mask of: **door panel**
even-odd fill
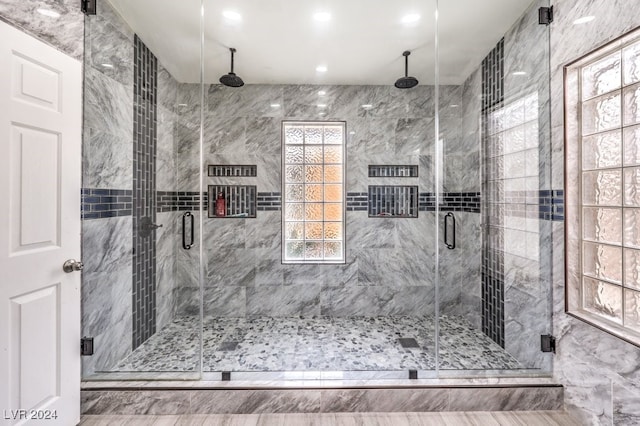
[[[29,423],[32,416],[47,418],[49,424],[71,425],[79,422],[80,357],[79,350],[80,328],[80,273],[65,274],[61,268],[66,259],[80,259],[80,214],[82,73],[80,62],[0,21],[0,116],[0,287],[0,406],[3,410],[3,420],[11,425]]]

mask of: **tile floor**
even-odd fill
[[[435,368],[434,345],[434,317],[324,317],[310,317],[206,318],[203,324],[203,368],[205,372],[224,371],[262,372],[267,371],[362,371],[430,370]],[[194,371],[198,370],[199,337],[197,317],[179,317],[144,343],[112,370],[121,372]],[[486,369],[505,370],[522,368],[518,361],[485,335],[474,328],[463,318],[443,316],[440,321],[440,339],[441,369]],[[400,339],[414,339],[415,347],[402,347]]]

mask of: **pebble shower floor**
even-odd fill
[[[299,371],[362,371],[431,370],[435,368],[433,317],[315,317],[205,318],[203,325],[203,372],[233,371],[254,372]],[[112,371],[157,372],[192,372],[198,370],[199,322],[197,317],[184,316],[178,318],[154,335],[116,366]],[[482,369],[501,370],[522,368],[518,361],[480,331],[476,330],[464,318],[444,316],[440,318],[440,369]],[[399,339],[415,339],[418,347],[402,347]]]

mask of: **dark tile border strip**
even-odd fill
[[[258,211],[281,211],[282,198],[280,192],[257,192],[257,202],[256,207]]]
[[[86,220],[117,217],[122,216],[130,216],[132,213],[132,200],[133,190],[107,189],[83,188],[81,191],[81,216],[82,220]]]
[[[157,212],[186,211],[196,210],[199,209],[200,205],[201,194],[196,191],[157,191],[156,197],[157,203]],[[202,196],[205,207],[206,207],[208,200],[207,193],[203,193]]]
[[[481,197],[480,192],[445,192],[440,194],[440,211],[454,211],[463,212],[480,213]],[[436,211],[436,197],[434,193],[428,192],[419,194],[419,207],[420,211]]]

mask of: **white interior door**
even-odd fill
[[[38,423],[68,425],[78,424],[80,411],[80,272],[64,273],[61,265],[68,259],[80,259],[80,221],[82,74],[81,62],[0,21],[0,414],[4,424],[31,423],[30,418],[41,418]]]

